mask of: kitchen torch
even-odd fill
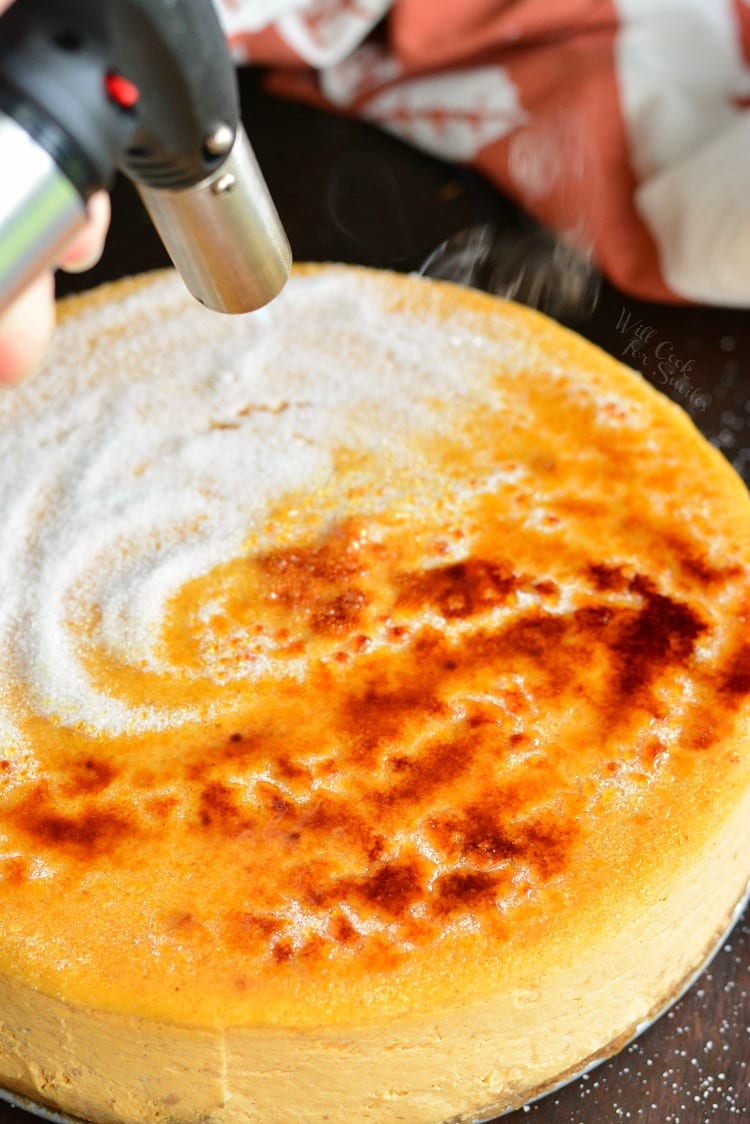
[[[291,264],[290,248],[241,123],[236,75],[212,0],[17,0],[0,19],[0,310],[44,267],[53,267],[67,241],[86,221],[86,201],[96,189],[109,187],[117,169],[132,179],[172,259],[192,295],[213,310],[233,313],[248,312],[269,302],[284,286]]]

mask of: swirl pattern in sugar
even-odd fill
[[[379,449],[394,464],[403,455],[402,438],[432,411],[437,428],[446,424],[434,401],[477,391],[477,371],[486,362],[488,345],[466,322],[447,325],[405,313],[383,315],[383,292],[353,274],[293,278],[281,298],[259,313],[224,320],[217,334],[215,315],[190,302],[176,276],[168,275],[110,304],[102,303],[61,323],[46,371],[3,401],[0,416],[0,513],[4,530],[0,547],[0,644],[6,655],[6,683],[0,690],[0,728],[14,732],[14,700],[23,697],[32,708],[58,722],[112,734],[166,726],[199,718],[195,705],[170,707],[144,698],[137,706],[96,685],[91,674],[92,660],[102,658],[128,668],[168,674],[158,637],[165,606],[182,584],[237,552],[282,497],[299,489],[325,489],[336,448]]]

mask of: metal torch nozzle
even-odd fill
[[[240,125],[226,158],[212,174],[192,187],[179,189],[158,189],[139,183],[138,190],[171,257],[192,294],[205,305],[216,311],[231,313],[251,311],[268,303],[279,293],[288,278],[292,259],[288,242],[244,130]]]

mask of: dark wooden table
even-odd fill
[[[461,232],[481,226],[484,243],[492,242],[494,263],[510,271],[519,254],[541,271],[549,268],[546,239],[480,177],[424,156],[371,127],[266,96],[256,75],[246,71],[241,78],[247,128],[298,260],[337,260],[402,270],[419,270],[437,246]],[[538,1124],[728,1124],[750,1121],[750,913],[748,909],[714,962],[685,997],[635,1043],[585,1077],[528,1108],[503,1118],[512,1124],[528,1119]],[[638,369],[691,413],[698,425],[750,482],[750,314],[744,311],[659,307],[625,297],[604,284],[594,302],[590,292],[561,318],[589,338]],[[104,261],[90,274],[62,280],[60,290],[66,292],[168,263],[130,185],[119,181],[114,191],[114,220]],[[0,1103],[0,1124],[31,1124],[32,1116]],[[540,279],[531,273],[521,294],[538,292]],[[633,328],[639,323],[644,330],[634,344]],[[287,1124],[281,1107],[277,1124]],[[688,471],[682,485],[692,487]]]

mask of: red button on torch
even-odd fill
[[[104,82],[106,93],[110,99],[123,109],[131,109],[136,105],[140,97],[140,92],[137,86],[125,77],[115,72],[111,72],[106,75]]]

